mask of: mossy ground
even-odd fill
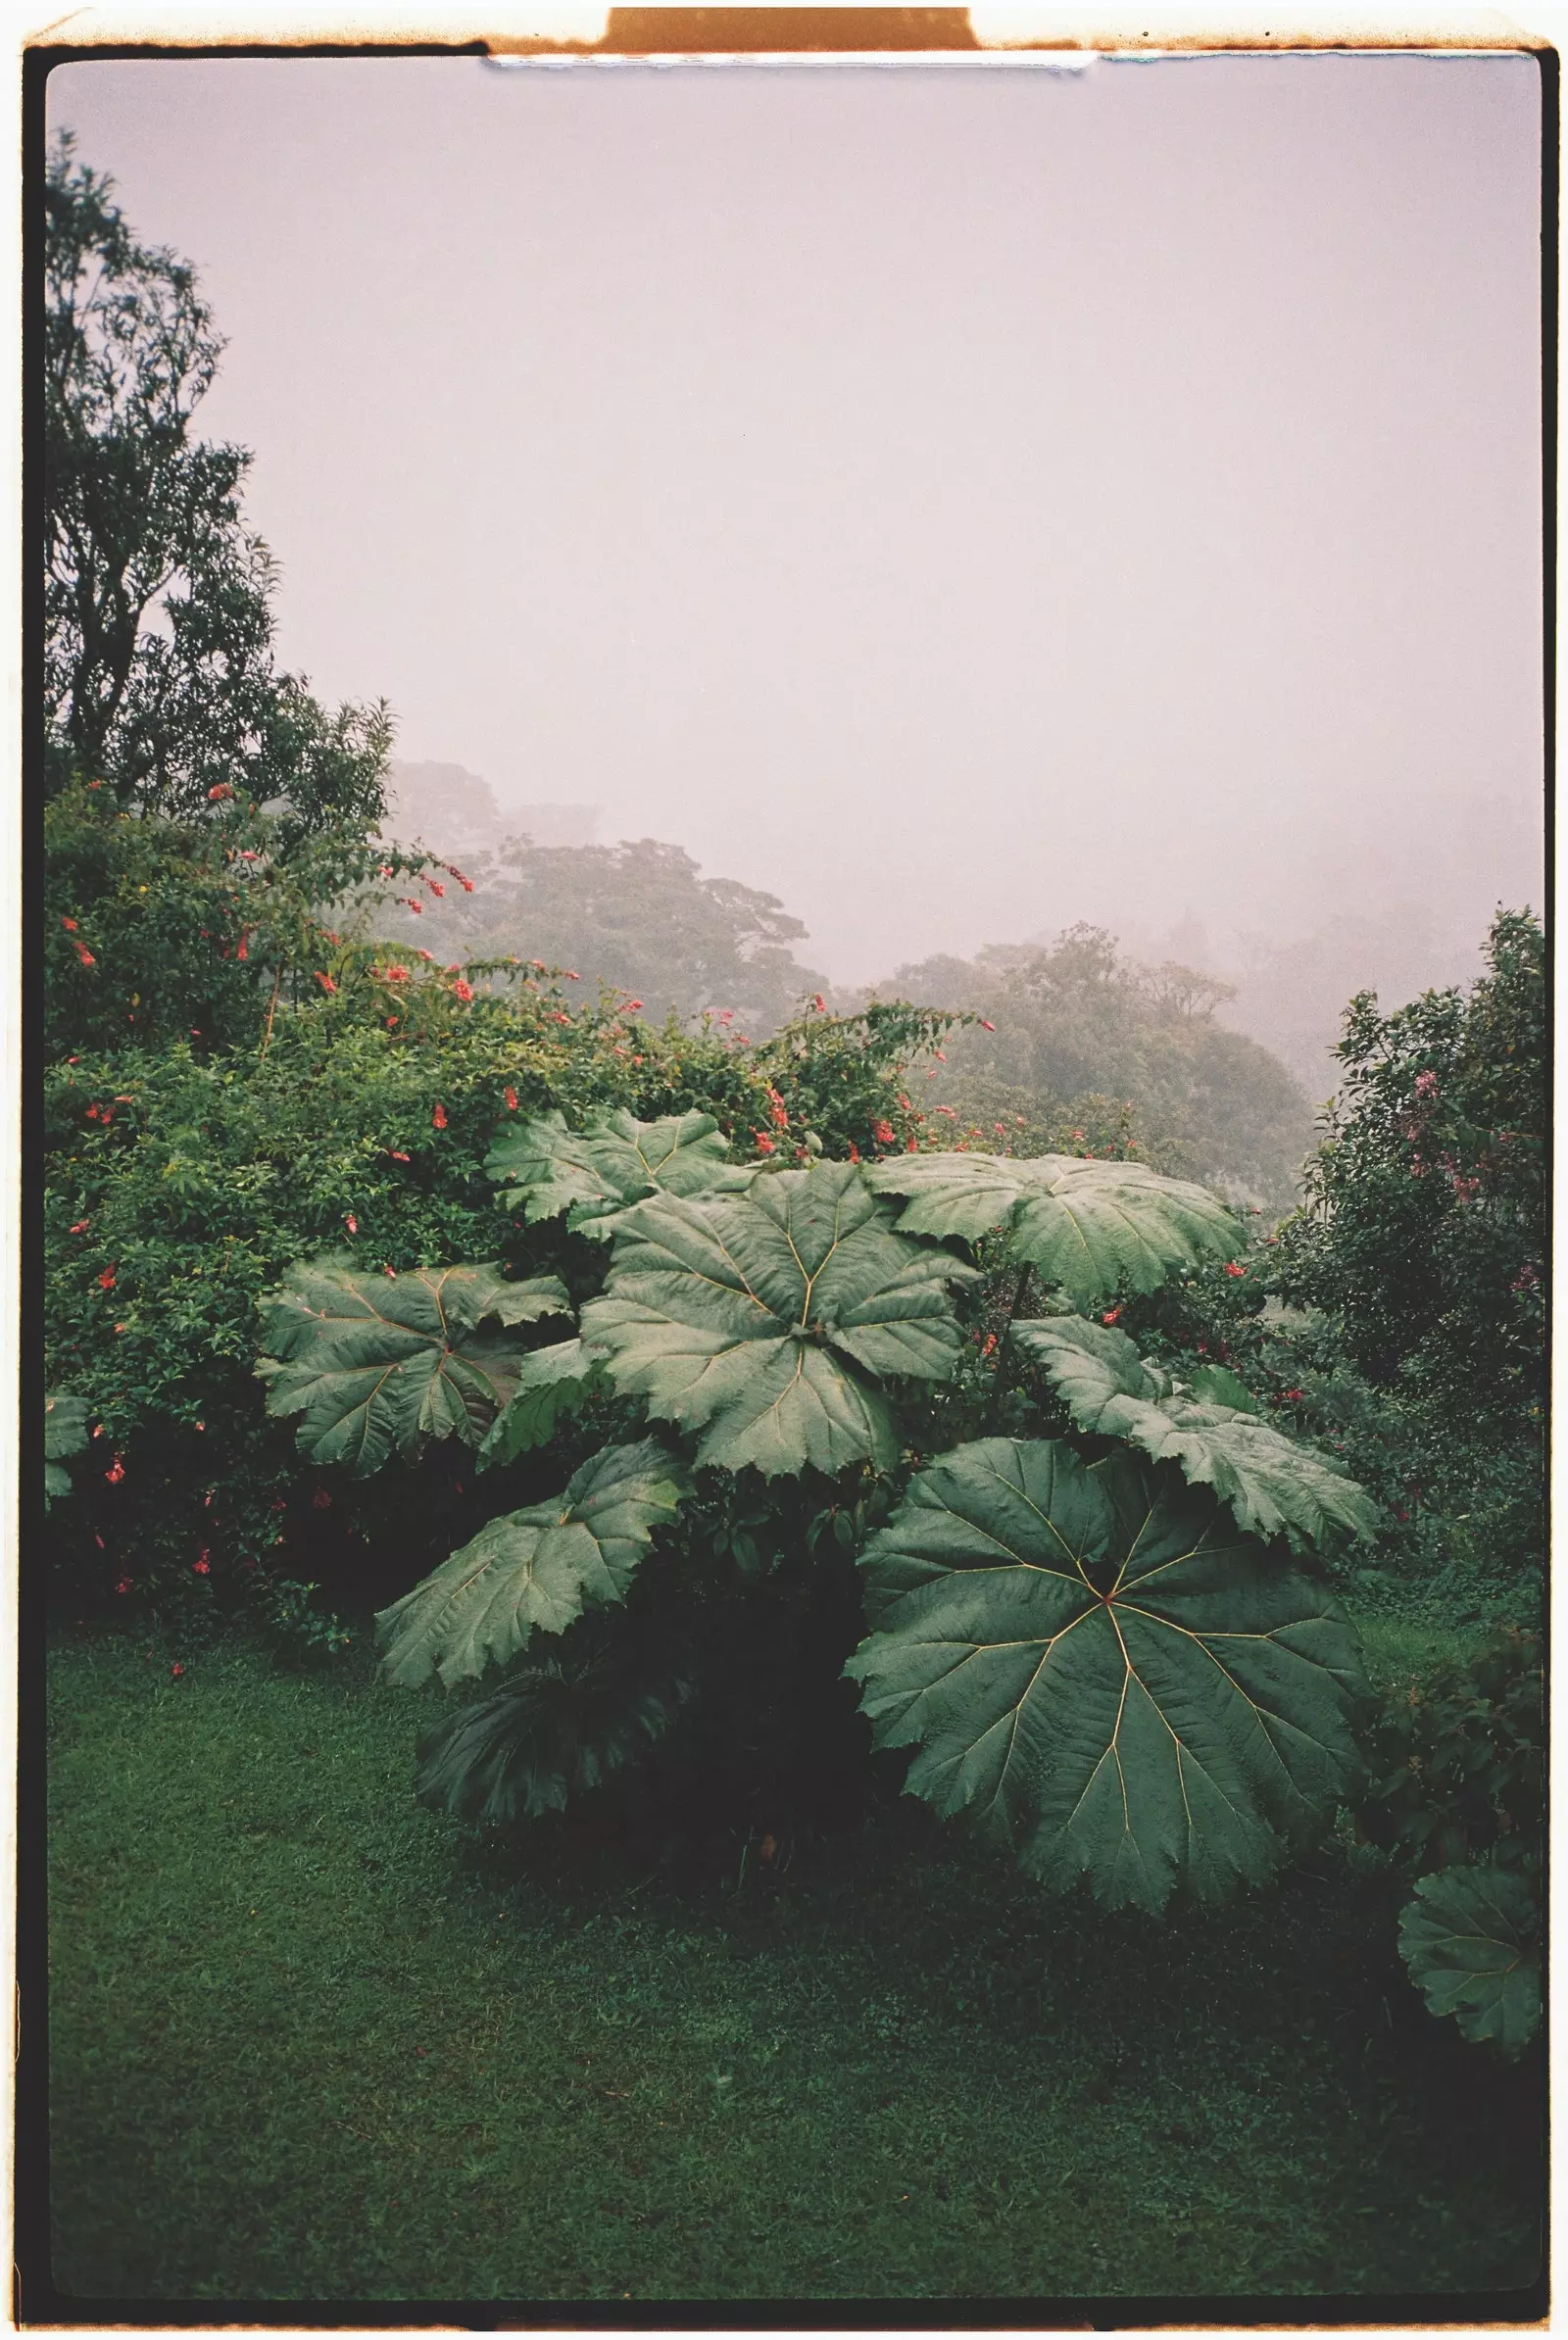
[[[1537,2274],[1540,2117],[1532,2070],[1508,2070],[1425,2015],[1395,1955],[1398,1882],[1372,1855],[1335,1841],[1275,1889],[1225,1913],[1153,1924],[1055,1903],[901,1803],[860,1832],[798,1846],[782,1875],[734,1843],[677,1875],[653,1844],[592,1848],[557,1828],[509,1847],[478,1842],[413,1805],[413,1701],[374,1686],[359,1659],[314,1675],[236,1647],[195,1657],[177,1681],[157,1647],[96,1637],[59,1648],[51,1666],[53,2267],[59,2289],[86,2300],[425,2301],[905,2300],[1509,2291]]]

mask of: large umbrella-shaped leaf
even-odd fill
[[[420,1742],[416,1792],[421,1802],[454,1818],[488,1824],[507,1823],[564,1808],[570,1798],[598,1785],[665,1735],[692,1692],[691,1667],[625,1633],[611,1647],[579,1655],[539,1655],[490,1694],[463,1707]]]
[[[1211,1486],[1244,1528],[1265,1538],[1284,1535],[1296,1550],[1328,1545],[1348,1536],[1369,1538],[1376,1534],[1379,1515],[1375,1501],[1326,1454],[1276,1430],[1252,1408],[1201,1402],[1183,1393],[1166,1373],[1141,1357],[1134,1342],[1116,1329],[1066,1317],[1016,1323],[1011,1335],[1021,1348],[1040,1363],[1081,1429],[1125,1439],[1156,1461],[1174,1461],[1189,1481]]]
[[[917,1475],[899,1510],[861,1555],[874,1631],[849,1663],[879,1744],[918,1746],[907,1784],[945,1816],[967,1813],[1048,1883],[1062,1888],[1084,1875],[1102,1901],[1159,1910],[1178,1888],[1208,1900],[1269,1874],[1287,1845],[1328,1815],[1356,1769],[1348,1715],[1363,1686],[1354,1635],[1334,1598],[1313,1579],[1241,1533],[1211,1495],[1123,1450],[1090,1468],[1064,1442],[993,1439],[963,1445]]]
[[[569,1312],[569,1296],[558,1279],[546,1276],[510,1284],[493,1263],[416,1271],[391,1277],[361,1274],[343,1261],[324,1260],[294,1265],[266,1310],[266,1354],[257,1370],[269,1383],[268,1411],[275,1415],[304,1414],[297,1438],[302,1452],[318,1463],[343,1462],[363,1477],[379,1468],[393,1448],[412,1454],[421,1438],[453,1437],[476,1446],[513,1392],[526,1344],[517,1328],[549,1315]]]
[[[655,1529],[671,1521],[686,1490],[682,1468],[656,1439],[606,1449],[584,1464],[559,1498],[496,1518],[415,1589],[377,1616],[387,1680],[414,1686],[437,1672],[446,1684],[479,1676],[490,1663],[504,1663],[523,1650],[535,1630],[560,1633],[587,1607],[618,1603]]]
[[[1464,2036],[1475,2042],[1491,2040],[1510,2059],[1518,2057],[1536,2034],[1541,2013],[1540,1911],[1529,1882],[1515,1872],[1485,1862],[1453,1866],[1420,1879],[1399,1920],[1399,1948],[1413,1982],[1420,1988],[1433,2015],[1453,2014]]]
[[[514,1393],[491,1427],[480,1448],[477,1467],[482,1471],[550,1441],[560,1421],[577,1411],[604,1379],[601,1361],[590,1355],[578,1338],[530,1351],[516,1365]]]
[[[1232,1259],[1246,1242],[1235,1214],[1205,1188],[1158,1174],[1141,1164],[1051,1155],[1019,1159],[976,1153],[946,1152],[896,1156],[867,1166],[874,1191],[908,1197],[898,1223],[906,1232],[972,1242],[1003,1226],[1014,1256],[1035,1266],[1049,1287],[1061,1290],[1076,1308],[1089,1308],[1121,1287],[1147,1293],[1174,1272],[1213,1258]]]
[[[76,1395],[46,1395],[44,1403],[45,1505],[48,1510],[54,1500],[72,1493],[73,1482],[63,1466],[66,1459],[86,1449],[89,1443],[88,1422],[89,1410],[86,1400]]]
[[[745,1195],[696,1202],[662,1194],[642,1204],[619,1233],[606,1292],[583,1308],[583,1340],[603,1355],[618,1389],[642,1396],[652,1413],[704,1433],[697,1460],[734,1470],[753,1464],[765,1476],[798,1473],[808,1464],[830,1474],[867,1457],[885,1467],[899,1452],[897,1426],[878,1384],[883,1377],[948,1378],[962,1346],[948,1286],[973,1274],[943,1253],[894,1234],[889,1207],[877,1201],[852,1164],[820,1163],[756,1180]]]
[[[486,1160],[487,1174],[508,1184],[502,1199],[508,1208],[520,1208],[529,1225],[567,1212],[569,1226],[597,1238],[609,1238],[626,1208],[658,1191],[684,1195],[743,1190],[755,1171],[728,1161],[728,1142],[711,1116],[696,1110],[645,1124],[619,1108],[591,1112],[581,1131],[571,1131],[558,1110],[502,1131]]]

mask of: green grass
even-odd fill
[[[52,1661],[52,2096],[56,2283],[79,2298],[329,2300],[956,2299],[1509,2289],[1536,2276],[1537,2121],[1530,2072],[1506,2070],[1423,2013],[1395,1956],[1396,1883],[1372,1857],[1334,1843],[1270,1896],[1161,1927],[1049,1901],[903,1804],[862,1834],[800,1848],[783,1877],[731,1862],[679,1891],[652,1846],[589,1853],[560,1830],[487,1848],[413,1806],[410,1752],[417,1701],[370,1686],[359,1660],[319,1677],[278,1670],[245,1650],[213,1651],[171,1680],[168,1654],[93,1639],[61,1649]]]

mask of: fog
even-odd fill
[[[1234,1011],[1277,1046],[1292,1013],[1321,1053],[1311,983],[1404,990],[1468,972],[1493,904],[1542,903],[1539,74],[1524,58],[1281,57],[964,70],[500,69],[475,60],[114,62],[66,68],[49,98],[142,234],[194,258],[229,347],[202,427],[256,449],[248,508],[281,561],[281,653],[326,696],[391,700],[402,757],[459,764],[508,805],[597,806],[599,835],[683,844],[709,871],[774,892],[810,929],[801,956],[848,986],[913,960],[1102,923],[1142,952],[1252,976]]]

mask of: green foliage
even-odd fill
[[[427,907],[417,936],[453,957],[530,957],[578,970],[589,984],[607,986],[684,1021],[706,1013],[722,1014],[736,1032],[760,1040],[790,1021],[803,997],[821,991],[822,978],[795,960],[791,948],[807,931],[773,897],[727,879],[701,877],[697,863],[677,845],[646,839],[608,846],[535,847],[515,843],[474,862],[475,892]]]
[[[1140,1164],[1093,1162],[1054,1154],[1023,1161],[984,1154],[939,1152],[881,1162],[867,1172],[873,1190],[908,1197],[897,1224],[906,1233],[975,1240],[1004,1225],[1010,1249],[1078,1309],[1089,1308],[1123,1287],[1147,1293],[1164,1281],[1172,1269],[1211,1257],[1234,1257],[1243,1240],[1233,1212],[1200,1187],[1164,1178]]]
[[[1357,1815],[1362,1833],[1407,1867],[1449,1867],[1485,1857],[1498,1865],[1536,1872],[1541,1863],[1544,1782],[1544,1688],[1540,1636],[1506,1631],[1492,1635],[1474,1654],[1398,1681],[1389,1689],[1366,1738],[1369,1789]]]
[[[87,1407],[82,1399],[67,1395],[48,1395],[44,1402],[44,1478],[46,1508],[55,1500],[71,1493],[73,1485],[70,1475],[63,1466],[66,1460],[86,1449],[89,1443]]]
[[[947,1378],[956,1363],[961,1339],[948,1288],[974,1275],[956,1261],[891,1233],[892,1211],[873,1197],[854,1165],[823,1163],[756,1180],[747,1194],[701,1202],[662,1194],[639,1206],[618,1235],[606,1293],[583,1309],[584,1341],[603,1355],[618,1389],[642,1397],[653,1415],[703,1433],[696,1460],[734,1470],[752,1464],[767,1478],[812,1467],[829,1475],[866,1459],[887,1468],[899,1452],[895,1418],[879,1384],[887,1377]]]
[[[862,1555],[873,1633],[851,1663],[881,1744],[919,1746],[907,1783],[945,1815],[967,1814],[1047,1882],[1062,1886],[1085,1875],[1100,1900],[1159,1911],[1178,1888],[1206,1900],[1268,1875],[1287,1846],[1309,1833],[1356,1771],[1349,1718],[1363,1687],[1354,1635],[1325,1588],[1235,1531],[1213,1500],[1121,1451],[1089,1468],[1061,1441],[987,1440],[961,1447],[916,1476],[900,1509]]]
[[[1263,1538],[1284,1536],[1298,1552],[1324,1548],[1347,1536],[1369,1539],[1377,1533],[1377,1507],[1338,1462],[1264,1422],[1246,1388],[1223,1367],[1194,1376],[1192,1395],[1159,1367],[1144,1361],[1133,1341],[1115,1328],[1070,1317],[1013,1324],[1011,1338],[1041,1365],[1080,1430],[1128,1441],[1156,1461],[1174,1461],[1190,1482],[1211,1486],[1244,1529]],[[1239,1393],[1245,1404],[1207,1401],[1208,1390]]]
[[[412,1687],[437,1672],[445,1684],[477,1678],[489,1664],[506,1662],[525,1648],[535,1629],[559,1633],[588,1606],[619,1601],[654,1529],[670,1521],[687,1487],[683,1471],[657,1439],[605,1450],[574,1475],[562,1497],[497,1518],[419,1586],[377,1616],[388,1681]]]
[[[612,1235],[626,1209],[658,1191],[689,1195],[743,1190],[751,1174],[728,1162],[729,1142],[710,1115],[693,1111],[646,1125],[623,1111],[600,1109],[588,1115],[580,1132],[570,1131],[559,1111],[502,1131],[485,1163],[490,1176],[507,1187],[500,1198],[505,1208],[521,1211],[528,1225],[565,1213],[568,1227],[603,1240]]]
[[[50,152],[44,195],[45,700],[54,773],[107,781],[120,804],[168,815],[204,814],[215,791],[275,805],[288,844],[348,819],[368,828],[380,817],[390,730],[382,707],[323,709],[300,679],[277,670],[273,649],[275,567],[264,542],[243,523],[239,494],[252,458],[242,448],[193,438],[192,415],[213,382],[221,346],[190,266],[165,249],[138,244],[112,198],[112,181],[77,163],[68,134]]]
[[[548,1442],[564,1418],[578,1410],[604,1378],[601,1362],[589,1354],[579,1337],[531,1351],[514,1364],[513,1393],[485,1436],[477,1460],[480,1471],[515,1460],[518,1455]]]
[[[1399,1948],[1411,1974],[1433,2015],[1453,2015],[1464,2037],[1474,2042],[1494,2042],[1504,2057],[1519,2058],[1538,2030],[1541,2012],[1540,1910],[1530,1885],[1518,1873],[1490,1862],[1448,1868],[1420,1879],[1399,1921]]]
[[[1307,1165],[1302,1211],[1281,1230],[1277,1282],[1284,1296],[1329,1315],[1348,1358],[1373,1383],[1470,1413],[1486,1436],[1527,1437],[1544,1398],[1544,1154],[1547,1100],[1544,941],[1529,913],[1499,912],[1487,943],[1488,973],[1468,991],[1432,992],[1386,1017],[1366,993],[1351,1002],[1338,1053],[1343,1068],[1341,1094],[1327,1115],[1323,1142]]]
[[[692,1668],[677,1654],[649,1651],[642,1639],[574,1648],[569,1656],[538,1655],[490,1694],[466,1704],[422,1739],[418,1748],[418,1800],[449,1817],[485,1825],[503,1825],[565,1809],[569,1800],[601,1784],[666,1737],[693,1693]]]
[[[415,1455],[422,1439],[452,1437],[477,1447],[514,1391],[522,1342],[516,1328],[570,1308],[566,1288],[554,1276],[509,1282],[494,1263],[368,1278],[341,1260],[318,1260],[290,1268],[280,1292],[264,1310],[266,1353],[258,1370],[269,1381],[268,1411],[275,1415],[304,1414],[297,1436],[301,1452],[316,1462],[345,1462],[362,1477],[377,1470],[393,1448]]]
[[[1070,1150],[1073,1144],[1144,1158],[1160,1171],[1212,1184],[1243,1199],[1282,1209],[1295,1199],[1298,1167],[1311,1141],[1310,1109],[1287,1068],[1257,1043],[1215,1022],[1231,987],[1180,965],[1146,968],[1124,957],[1108,933],[1082,924],[1047,943],[991,949],[973,963],[945,957],[901,968],[891,982],[907,997],[936,998],[971,1011],[971,1020],[955,1038],[930,1097],[961,1125],[1006,1122],[1027,1153]]]

